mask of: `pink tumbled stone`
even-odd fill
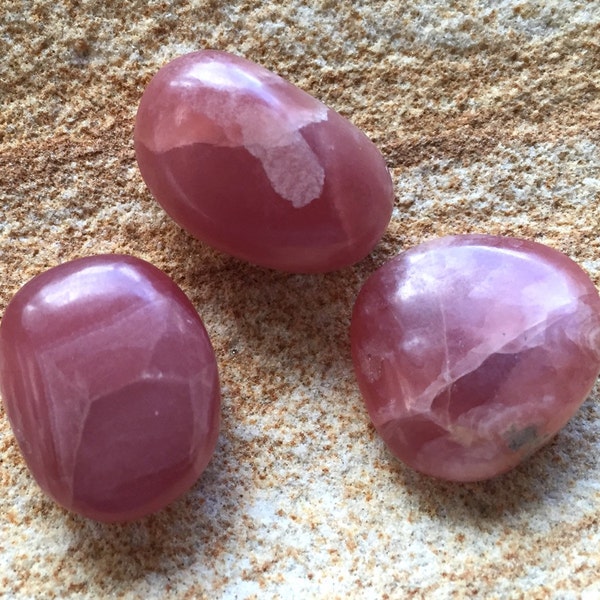
[[[32,279],[18,291],[6,309],[0,328],[0,387],[7,415],[30,471],[44,491],[64,507],[99,521],[126,521],[160,510],[191,487],[208,463],[215,448],[219,428],[220,392],[215,356],[205,328],[188,298],[165,274],[147,262],[129,256],[103,255],[75,260],[56,267]]]
[[[587,274],[568,257],[542,244],[517,239],[482,235],[467,235],[442,238],[420,245],[392,259],[369,278],[359,294],[353,312],[351,332],[353,358],[359,385],[372,421],[392,453],[414,469],[436,477],[458,481],[482,480],[506,472],[552,438],[575,412],[588,395],[600,371],[600,296]]]
[[[224,52],[204,50],[179,57],[161,69],[151,81],[141,99],[135,126],[135,146],[140,172],[154,196],[172,218],[194,236],[221,251],[261,266],[294,272],[325,272],[351,265],[366,256],[380,239],[390,219],[393,202],[393,187],[389,173],[378,149],[358,128],[314,98],[273,73],[245,59]]]

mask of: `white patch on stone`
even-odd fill
[[[283,146],[247,146],[250,153],[260,160],[274,190],[283,198],[290,201],[295,208],[301,208],[320,196],[324,185],[325,173],[317,157],[300,134],[296,132],[294,141],[290,144]]]
[[[212,142],[220,145],[243,146],[260,161],[273,189],[296,208],[306,206],[321,195],[325,179],[324,170],[317,157],[300,133],[300,129],[310,124],[326,121],[328,109],[325,105],[307,95],[299,102],[294,102],[293,95],[282,97],[278,84],[289,85],[277,76],[264,70],[249,74],[242,71],[238,73],[216,66],[201,65],[202,78],[216,93],[204,95],[199,108],[190,102],[190,110],[207,118],[219,128],[224,138],[217,140],[212,133]]]
[[[277,110],[278,106],[264,105],[256,107],[249,106],[239,111],[237,120],[242,132],[243,144],[253,156],[259,159],[274,190],[284,199],[290,201],[295,208],[302,208],[321,195],[326,174],[317,157],[299,131],[303,127],[311,123],[323,121],[327,118],[327,108],[315,100],[315,111],[293,106],[290,110]]]

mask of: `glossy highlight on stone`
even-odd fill
[[[591,280],[577,264],[558,251],[532,241],[485,235],[464,235],[443,238],[421,244],[390,260],[367,280],[355,303],[351,328],[352,352],[357,379],[372,421],[392,453],[414,469],[439,478],[464,482],[486,479],[508,471],[549,440],[562,428],[589,394],[600,371],[600,297]]]
[[[393,186],[385,162],[375,145],[353,124],[305,92],[271,72],[247,60],[224,52],[205,50],[181,56],[159,70],[142,96],[135,123],[135,148],[140,171],[148,187],[167,213],[192,235],[219,250],[258,265],[293,272],[326,272],[349,266],[366,256],[381,238],[390,220],[393,202]]]
[[[202,321],[184,293],[160,270],[141,259],[120,255],[101,255],[71,261],[42,273],[23,286],[8,304],[0,326],[0,389],[8,418],[29,468],[42,489],[64,507],[93,519],[110,522],[133,520],[163,508],[191,487],[209,462],[215,448],[220,422],[220,391],[215,355]]]

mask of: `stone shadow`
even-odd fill
[[[186,263],[178,269],[179,277],[177,281],[189,295],[204,320],[213,342],[225,385],[231,373],[265,383],[283,378],[305,384],[315,378],[322,380],[344,377],[353,380],[349,330],[353,305],[360,288],[366,279],[385,259],[386,250],[383,246],[355,266],[325,274],[290,274],[257,267],[215,252],[181,232],[179,243],[188,247]]]
[[[232,489],[227,461],[227,453],[223,451],[224,441],[221,437],[214,457],[203,474],[190,491],[162,511],[130,523],[101,523],[64,511],[64,519],[61,524],[69,541],[69,547],[64,559],[70,563],[75,562],[85,565],[87,593],[96,596],[94,589],[100,594],[112,588],[116,595],[131,588],[132,582],[159,576],[161,582],[177,579],[180,572],[188,570],[195,564],[206,564],[208,559],[215,561],[220,554],[233,552],[227,545],[227,530],[235,527],[236,513],[236,490]]]
[[[548,444],[536,452],[513,470],[489,480],[471,483],[455,483],[434,479],[416,472],[396,460],[386,451],[387,457],[393,464],[392,469],[399,484],[411,489],[420,510],[440,521],[456,525],[467,524],[482,528],[506,521],[522,521],[525,515],[538,515],[544,519],[543,511],[547,503],[564,502],[571,505],[570,497],[579,483],[589,479],[597,479],[600,472],[600,458],[597,451],[599,427],[597,418],[599,411],[598,402],[591,397],[559,434]]]

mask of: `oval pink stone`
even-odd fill
[[[373,143],[354,125],[303,91],[269,71],[249,61],[224,52],[206,50],[179,57],[161,69],[151,81],[141,99],[135,126],[135,146],[140,172],[154,196],[172,218],[194,236],[221,251],[261,266],[295,272],[325,272],[351,265],[366,256],[381,238],[392,214],[393,185],[382,156]]]
[[[473,481],[493,477],[510,469],[549,440],[562,428],[588,395],[600,370],[600,296],[588,276],[570,258],[544,245],[517,239],[480,235],[446,237],[420,245],[391,260],[369,278],[359,294],[353,312],[351,332],[353,358],[358,382],[372,421],[392,453],[414,469],[436,477],[459,481]]]
[[[219,427],[220,393],[215,355],[203,324],[187,297],[164,273],[144,261],[129,256],[105,255],[79,259],[56,267],[32,279],[20,289],[8,305],[0,327],[0,386],[7,415],[29,468],[42,489],[64,507],[99,521],[126,521],[159,510],[189,489],[204,469],[214,452]]]

